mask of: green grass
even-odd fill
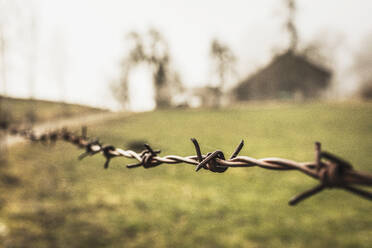
[[[68,144],[59,143],[54,147],[26,144],[11,148],[9,164],[7,170],[18,178],[19,182],[13,186],[2,186],[1,194],[3,199],[0,222],[0,237],[4,247],[260,247],[370,247],[372,243],[372,206],[370,202],[340,190],[328,190],[294,207],[288,206],[287,202],[294,195],[318,183],[298,172],[279,172],[253,168],[243,168],[229,169],[226,173],[216,174],[206,171],[195,172],[192,165],[164,165],[150,169],[140,168],[129,170],[123,166],[134,161],[126,159],[114,159],[109,170],[103,170],[104,159],[98,155],[79,162],[75,159],[81,151]],[[301,161],[310,161],[314,159],[313,141],[321,141],[324,149],[347,159],[359,170],[372,172],[370,156],[372,148],[372,104],[319,104],[249,106],[223,110],[192,110],[162,111],[132,115],[89,127],[90,134],[100,136],[102,141],[124,148],[133,140],[143,140],[162,150],[162,154],[190,155],[195,153],[190,138],[197,137],[205,154],[220,148],[228,157],[242,138],[246,144],[241,154],[258,158],[275,156]]]
[[[84,114],[90,114],[102,112],[104,110],[100,109],[91,107],[75,104],[64,104],[60,102],[56,102],[41,100],[22,99],[16,98],[8,98],[2,98],[2,105],[6,112],[10,112],[11,116],[13,120],[18,122],[27,121],[27,117],[31,114],[35,117],[37,122],[42,122],[48,120],[53,120],[73,116]]]

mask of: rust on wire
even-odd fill
[[[197,140],[193,137],[191,140],[195,147],[196,155],[183,157],[175,155],[159,156],[161,150],[154,150],[149,144],[144,144],[144,150],[139,153],[129,150],[124,150],[111,145],[104,145],[97,139],[92,139],[87,136],[87,127],[83,126],[82,131],[80,135],[70,131],[65,128],[37,135],[32,129],[3,128],[13,135],[19,135],[33,142],[40,142],[44,144],[53,144],[58,140],[62,140],[73,144],[86,151],[77,158],[80,160],[88,156],[93,156],[97,154],[102,154],[106,160],[104,164],[105,169],[109,168],[109,164],[112,158],[123,157],[137,160],[136,163],[127,165],[127,168],[145,167],[146,169],[151,168],[164,164],[177,164],[184,163],[194,165],[197,171],[204,169],[212,172],[221,173],[225,172],[230,167],[256,167],[273,170],[283,171],[296,170],[315,179],[319,180],[319,184],[312,188],[294,197],[289,201],[289,205],[295,205],[304,200],[326,189],[339,188],[364,198],[368,200],[372,200],[372,192],[359,188],[354,186],[372,186],[372,174],[361,172],[354,170],[350,163],[328,152],[321,150],[321,143],[315,142],[315,162],[298,162],[286,159],[278,158],[267,158],[257,159],[246,156],[238,156],[244,145],[243,139],[229,159],[225,159],[224,153],[219,150],[203,155],[199,144]]]

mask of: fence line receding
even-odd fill
[[[296,170],[319,181],[318,185],[292,198],[289,202],[290,205],[294,205],[328,188],[339,188],[369,200],[372,200],[372,192],[360,188],[356,188],[355,185],[372,187],[372,176],[371,174],[354,170],[350,163],[328,152],[321,150],[321,143],[315,142],[315,162],[298,162],[286,159],[278,158],[267,158],[257,159],[246,156],[238,156],[244,144],[243,140],[227,160],[222,151],[218,150],[204,154],[202,154],[201,149],[197,140],[193,137],[191,140],[195,147],[196,155],[187,156],[169,155],[163,157],[159,156],[161,150],[154,150],[149,144],[144,144],[144,150],[139,153],[129,150],[125,150],[114,146],[101,143],[98,139],[92,139],[87,136],[87,128],[84,126],[80,135],[65,128],[43,133],[38,135],[31,129],[7,128],[10,134],[14,135],[18,135],[33,142],[40,142],[44,144],[52,144],[59,140],[62,140],[73,144],[86,151],[79,156],[79,160],[89,156],[101,154],[106,158],[104,165],[105,169],[109,168],[110,160],[116,157],[123,157],[137,160],[136,163],[127,165],[127,168],[132,168],[143,167],[147,169],[151,168],[164,164],[177,164],[184,163],[196,166],[196,171],[203,169],[218,173],[222,173],[231,167],[261,167],[259,168],[282,171]]]

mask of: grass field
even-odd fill
[[[288,206],[287,202],[291,197],[318,183],[298,172],[279,172],[253,168],[243,168],[229,169],[226,173],[216,174],[206,171],[195,172],[192,165],[165,165],[150,169],[126,169],[123,165],[133,162],[127,159],[114,159],[109,170],[103,170],[104,158],[97,156],[78,162],[76,158],[81,152],[71,145],[60,143],[53,147],[25,144],[10,148],[10,162],[6,170],[18,179],[10,182],[2,182],[1,191],[0,239],[3,247],[234,247],[372,247],[372,206],[370,202],[340,190],[328,190],[294,207]],[[122,117],[99,125],[89,127],[90,135],[97,135],[102,141],[124,148],[133,140],[148,141],[153,147],[162,149],[162,154],[190,155],[195,153],[190,137],[197,137],[204,154],[221,148],[228,157],[242,138],[246,144],[241,154],[258,158],[265,157],[280,157],[301,161],[312,161],[314,157],[313,141],[321,141],[325,150],[332,152],[350,161],[356,169],[372,172],[371,158],[372,144],[372,105],[364,103],[344,104],[314,104],[248,106],[223,110],[179,110],[151,112]]]
[[[101,112],[104,110],[100,109],[76,104],[64,104],[59,102],[55,102],[42,100],[35,100],[15,98],[3,98],[2,101],[3,108],[11,114],[13,120],[20,122],[27,121],[27,117],[32,111],[37,122],[42,122],[48,120],[53,120],[73,116],[84,114],[92,114]]]

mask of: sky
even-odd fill
[[[28,21],[21,22],[19,18],[13,18],[5,27],[12,42],[9,46],[6,61],[7,94],[16,97],[30,97],[29,77],[34,78],[34,97],[38,98],[71,102],[115,109],[119,106],[112,96],[110,84],[118,78],[120,71],[120,60],[128,53],[129,45],[125,35],[133,30],[144,34],[149,28],[157,28],[169,43],[172,67],[179,71],[185,87],[196,87],[214,83],[213,69],[209,55],[209,47],[212,39],[217,38],[231,47],[237,58],[237,68],[238,76],[229,83],[231,87],[254,71],[268,63],[275,52],[285,49],[288,45],[288,36],[284,28],[287,14],[282,0],[148,0],[19,0],[21,10],[15,13],[21,12],[23,16],[33,16],[34,26]],[[356,88],[355,78],[350,71],[353,61],[353,56],[366,36],[372,32],[372,0],[297,0],[296,23],[300,39],[300,48],[318,38],[321,42],[327,43],[337,70],[336,81],[336,91],[349,92]],[[130,76],[131,109],[136,110],[148,110],[154,107],[150,70],[144,66],[136,68]],[[4,14],[4,5],[17,0],[0,0],[2,10]]]

